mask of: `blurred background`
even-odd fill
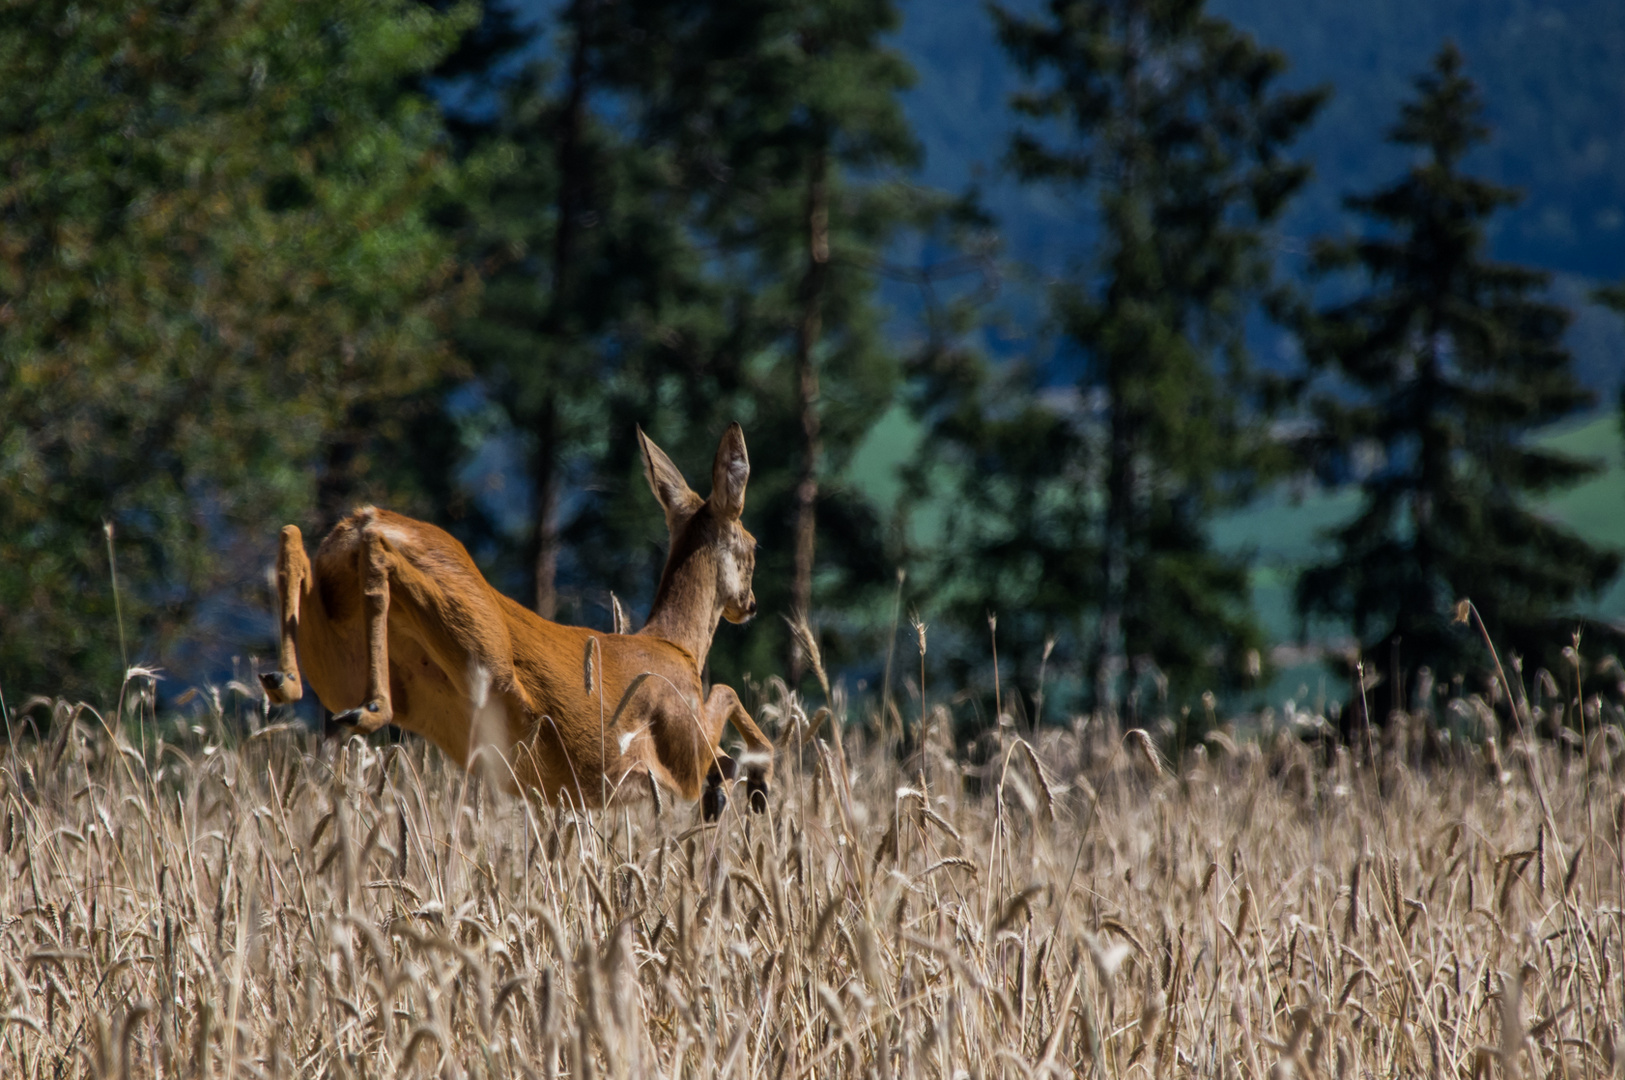
[[[780,616],[806,611],[833,675],[882,710],[928,691],[976,718],[1000,706],[1024,722],[1094,708],[1168,719],[1264,705],[1326,709],[1363,697],[1372,714],[1487,689],[1486,631],[1537,694],[1620,696],[1625,533],[1625,13],[1611,0],[1268,4],[1258,0],[1058,0],[1004,4],[851,0],[586,0],[478,5],[389,0],[40,3],[0,11],[0,690],[12,708],[34,693],[106,700],[137,661],[164,668],[166,691],[247,676],[272,653],[274,600],[266,582],[279,526],[297,522],[310,544],[355,504],[377,502],[437,522],[465,542],[495,586],[548,617],[608,629],[613,593],[640,624],[664,560],[664,524],[641,476],[634,431],[641,424],[703,492],[724,425],[743,423],[753,464],[744,522],[760,539],[757,622],[718,632],[709,670],[746,691],[775,675],[813,687]]]

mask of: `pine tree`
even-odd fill
[[[1130,659],[1149,658],[1188,687],[1239,680],[1247,654],[1258,646],[1244,561],[1214,551],[1205,532],[1211,514],[1241,496],[1268,454],[1243,392],[1250,383],[1242,321],[1270,283],[1267,229],[1305,179],[1308,169],[1283,153],[1313,116],[1324,95],[1277,90],[1284,59],[1205,10],[1201,0],[1051,0],[1035,19],[996,9],[1001,41],[1031,87],[1015,100],[1019,112],[1051,125],[1014,136],[1010,161],[1022,180],[1053,185],[1079,199],[1079,218],[1097,229],[1097,255],[1052,291],[1052,310],[1067,347],[1082,357],[1071,422],[1096,429],[1097,461],[1087,439],[1074,439],[1052,470],[1090,478],[1075,496],[1090,504],[1096,567],[1074,594],[1079,618],[1090,607],[1096,614],[1088,667],[1098,705],[1114,712],[1123,698]]]
[[[937,211],[939,200],[900,181],[897,172],[916,161],[917,149],[898,100],[913,74],[883,39],[898,23],[890,0],[748,0],[684,7],[649,4],[649,36],[666,47],[650,69],[659,79],[646,87],[651,127],[670,141],[694,199],[696,229],[713,244],[715,283],[725,291],[728,316],[717,344],[737,371],[739,396],[719,404],[748,408],[759,432],[796,434],[752,443],[752,502],[763,519],[763,609],[812,616],[818,599],[832,600],[844,586],[889,581],[874,508],[835,480],[863,436],[894,400],[899,364],[882,337],[876,268],[897,231]],[[798,650],[790,649],[792,682],[804,667]],[[780,570],[788,569],[788,596],[775,595]],[[758,652],[755,671],[778,667]]]
[[[461,336],[497,401],[519,431],[534,432],[549,400],[557,410],[556,462],[574,494],[556,526],[561,578],[636,601],[652,592],[664,536],[649,513],[631,431],[639,422],[678,460],[708,460],[718,432],[731,419],[745,422],[753,466],[747,515],[763,546],[756,589],[764,612],[787,613],[891,578],[874,509],[837,479],[851,452],[894,399],[899,367],[881,333],[877,266],[891,236],[934,202],[892,175],[915,151],[895,95],[908,83],[908,69],[880,40],[897,22],[890,3],[781,0],[680,5],[578,1],[563,11],[562,54],[513,95],[496,137],[513,163],[480,227],[485,251],[502,264],[487,288],[485,309]],[[780,672],[789,643],[784,625],[775,617],[752,629],[748,644],[724,634],[711,655],[718,676]],[[591,221],[565,244],[560,229],[573,217]],[[579,161],[572,167],[565,149],[574,139]]]
[[[1393,185],[1346,202],[1374,226],[1359,239],[1318,244],[1314,261],[1319,272],[1354,271],[1368,283],[1365,293],[1323,309],[1302,324],[1307,355],[1315,370],[1334,377],[1336,389],[1314,398],[1320,458],[1357,472],[1362,501],[1356,516],[1332,535],[1336,553],[1301,577],[1296,600],[1304,618],[1327,617],[1350,622],[1372,669],[1398,680],[1393,700],[1403,707],[1419,667],[1428,666],[1438,682],[1485,669],[1483,646],[1466,627],[1451,625],[1457,600],[1471,599],[1499,648],[1529,657],[1553,657],[1568,641],[1575,624],[1560,618],[1578,596],[1599,590],[1618,571],[1620,560],[1531,511],[1527,497],[1573,485],[1598,467],[1531,444],[1528,433],[1588,405],[1592,396],[1576,381],[1563,337],[1571,316],[1541,296],[1550,278],[1542,272],[1489,259],[1485,225],[1496,211],[1519,201],[1517,192],[1464,174],[1462,160],[1487,137],[1480,98],[1453,46],[1444,47],[1417,86],[1389,138],[1418,152],[1418,161]]]
[[[436,109],[405,85],[453,46],[468,13],[443,16],[413,2],[312,6],[279,0],[254,6],[36,3],[0,14],[0,152],[8,163],[0,201],[0,411],[0,675],[5,691],[86,694],[116,690],[122,660],[104,522],[112,524],[131,660],[216,664],[258,642],[258,633],[219,616],[235,599],[263,610],[263,569],[280,523],[318,524],[310,512],[323,482],[377,496],[389,443],[453,359],[442,332],[461,295],[450,243],[432,225],[433,208],[457,183]]]
[[[601,498],[578,499],[568,515],[560,503],[577,490],[619,485],[636,458],[633,428],[650,418],[662,344],[695,280],[699,259],[688,237],[681,190],[671,182],[668,148],[649,141],[639,123],[636,85],[644,76],[647,36],[634,34],[626,5],[575,0],[560,12],[554,35],[560,55],[532,64],[507,88],[497,117],[471,137],[472,157],[491,178],[473,205],[475,258],[488,267],[482,309],[458,333],[462,348],[473,360],[484,390],[521,450],[531,509],[517,546],[518,577],[526,600],[544,617],[585,617],[578,602],[571,616],[560,611],[561,598],[573,598],[582,529],[604,524]],[[621,555],[644,546],[638,531],[596,538]],[[608,580],[623,593],[639,579],[622,568]]]

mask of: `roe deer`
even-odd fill
[[[743,624],[757,612],[751,585],[756,542],[740,521],[749,467],[742,430],[736,422],[725,432],[715,457],[710,498],[693,493],[672,461],[638,429],[646,477],[665,514],[671,546],[648,621],[638,634],[604,633],[549,622],[489,586],[459,541],[433,525],[369,506],[356,510],[334,527],[310,561],[297,526],[283,527],[277,568],[280,620],[278,670],[260,675],[270,701],[286,704],[302,697],[301,671],[336,724],[367,734],[389,723],[424,736],[464,768],[482,746],[500,752],[512,784],[584,806],[601,806],[631,779],[630,796],[667,789],[689,800],[702,797],[705,818],[716,818],[726,803],[723,781],[734,779],[737,764],[716,746],[730,721],[749,749],[744,761],[750,806],[764,810],[773,749],[731,688],[717,684],[702,701],[702,670],[720,617]]]

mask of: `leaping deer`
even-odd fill
[[[549,622],[488,585],[459,541],[431,524],[370,506],[357,509],[333,528],[309,561],[297,526],[283,527],[276,571],[281,623],[277,670],[259,676],[271,702],[289,703],[302,697],[301,671],[337,725],[368,734],[389,723],[427,738],[464,768],[482,746],[500,752],[512,785],[593,808],[615,796],[669,790],[688,800],[702,797],[706,819],[720,815],[737,764],[717,747],[724,727],[730,721],[748,748],[743,759],[751,808],[765,809],[773,748],[729,686],[717,685],[702,699],[701,673],[720,618],[744,624],[757,612],[751,584],[756,541],[740,522],[749,467],[742,430],[736,422],[725,431],[715,457],[710,498],[695,494],[666,454],[638,429],[646,477],[665,514],[670,540],[668,556],[647,624],[636,634],[606,633]]]

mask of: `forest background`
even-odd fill
[[[1625,21],[1608,2],[1270,6],[1135,0],[1014,5],[583,0],[554,5],[115,3],[91,7],[45,1],[0,14],[0,218],[0,692],[106,697],[133,661],[162,665],[172,688],[246,674],[272,641],[266,571],[278,525],[296,521],[312,541],[353,504],[375,500],[436,521],[464,540],[495,584],[549,616],[609,628],[612,593],[637,617],[654,591],[665,541],[637,468],[633,427],[641,424],[698,483],[723,423],[744,422],[754,464],[745,520],[762,542],[756,585],[766,619],[719,635],[711,671],[729,681],[806,677],[779,615],[804,610],[854,691],[944,679],[972,713],[992,706],[996,657],[1007,709],[1051,716],[1094,705],[1173,714],[1211,690],[1238,704],[1345,695],[1355,661],[1395,704],[1482,683],[1485,660],[1454,613],[1470,597],[1496,640],[1536,667],[1620,694],[1625,400],[1625,131]]]

